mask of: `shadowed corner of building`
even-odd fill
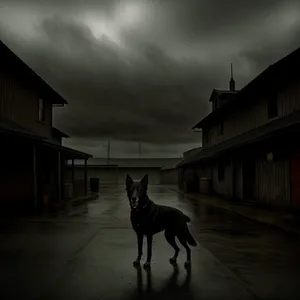
[[[176,262],[172,264],[173,269],[171,272],[170,276],[162,280],[158,289],[153,286],[153,278],[155,275],[151,268],[144,269],[140,266],[135,266],[136,272],[136,286],[132,292],[129,297],[121,298],[131,300],[138,299],[186,299],[194,299],[192,291],[190,288],[191,278],[192,273],[191,271],[191,267],[187,268],[184,270],[180,270]],[[180,272],[185,272],[185,275],[183,279],[183,282],[179,283],[179,276]]]

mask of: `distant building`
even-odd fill
[[[188,174],[194,173],[199,178],[211,178],[213,192],[228,198],[248,200],[256,202],[282,206],[300,206],[300,155],[298,137],[300,130],[300,48],[299,48],[265,70],[240,91],[236,91],[233,87],[228,91],[221,91],[213,90],[210,100],[212,104],[212,112],[204,118],[192,128],[202,129],[202,142],[203,148],[192,156],[185,159],[178,164],[179,170],[179,182],[182,187],[184,182],[188,181]]]
[[[180,158],[110,158],[108,166],[107,162],[107,158],[94,158],[88,160],[88,171],[89,177],[99,177],[100,184],[125,184],[125,178],[128,173],[133,179],[138,180],[142,178],[145,174],[149,174],[149,184],[160,184],[161,181],[160,176],[160,170],[163,168],[175,168],[176,164],[180,161]],[[76,171],[76,179],[81,179],[83,176],[83,171],[79,171],[83,169],[83,163],[80,161],[75,161]],[[71,164],[69,161],[69,167]]]
[[[0,209],[6,209],[36,210],[41,207],[46,194],[49,196],[50,203],[61,203],[64,197],[64,188],[66,181],[65,172],[65,162],[69,159],[81,159],[86,161],[91,155],[69,148],[62,146],[62,139],[69,136],[52,126],[52,111],[54,107],[67,105],[67,101],[54,90],[19,58],[5,45],[0,40],[0,139],[1,143],[0,152],[1,167],[0,172]],[[75,183],[73,174],[69,181],[74,184],[74,191],[78,187]],[[80,188],[83,194],[87,194],[87,179],[84,188]]]

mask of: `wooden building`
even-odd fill
[[[181,160],[178,158],[109,158],[109,162],[107,158],[93,158],[88,161],[88,176],[91,178],[99,178],[100,185],[124,185],[125,183],[127,173],[135,180],[140,180],[147,173],[149,177],[149,184],[153,185],[157,185],[161,184],[161,170],[173,168]],[[82,180],[84,176],[83,168],[84,166],[82,161],[75,161],[76,175],[76,180]],[[68,164],[71,168],[71,163]]]
[[[62,139],[69,136],[52,126],[52,109],[57,106],[63,107],[67,102],[41,78],[8,48],[5,44],[0,41],[0,144],[0,210],[36,210],[42,206],[43,200],[48,195],[50,201],[60,203],[64,197],[65,176],[64,172],[66,160],[82,159],[86,161],[91,155],[62,146]],[[70,183],[75,184],[73,175]],[[87,183],[84,191],[87,193]]]
[[[181,184],[186,180],[185,171],[194,172],[199,179],[205,177],[211,179],[213,192],[228,198],[247,200],[281,206],[300,206],[300,152],[298,138],[300,131],[300,48],[270,66],[241,90],[237,92],[234,88],[234,82],[231,78],[230,91],[213,91],[210,99],[213,111],[192,128],[202,130],[202,148],[187,159],[178,164]]]

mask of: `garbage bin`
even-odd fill
[[[92,193],[99,193],[99,179],[98,177],[96,178],[90,178],[90,189]]]
[[[199,190],[201,194],[211,194],[212,190],[212,179],[210,178],[200,178],[199,183]]]

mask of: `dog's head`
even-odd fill
[[[138,210],[144,207],[147,203],[148,199],[147,195],[148,183],[148,175],[145,175],[142,179],[142,180],[138,182],[134,182],[131,177],[128,174],[126,180],[126,185],[127,195],[130,203],[131,209]]]

